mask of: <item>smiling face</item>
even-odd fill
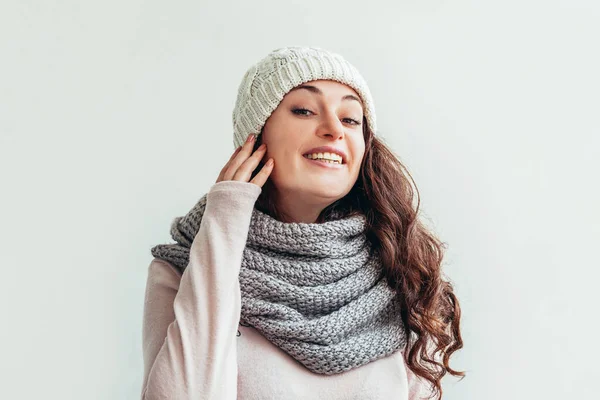
[[[297,198],[315,205],[320,204],[324,207],[343,197],[350,192],[358,177],[365,149],[365,143],[363,133],[363,109],[359,95],[349,86],[330,80],[316,80],[297,86],[288,92],[266,122],[262,134],[262,142],[267,144],[267,153],[264,159],[274,158],[275,166],[270,177],[279,195],[284,198]],[[343,163],[341,164],[312,159],[305,155],[312,153],[323,153],[319,157],[325,156],[339,160],[339,157],[325,154],[328,149],[311,151],[324,146],[332,149],[329,153],[337,151],[343,155]]]

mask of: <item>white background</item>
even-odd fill
[[[138,399],[142,376],[141,327],[145,279],[153,245],[168,242],[172,218],[185,214],[210,186],[233,149],[231,119],[237,88],[246,69],[275,48],[294,45],[320,46],[344,55],[366,78],[375,99],[380,133],[400,155],[414,177],[421,195],[422,215],[448,245],[444,267],[461,301],[464,348],[450,361],[456,369],[468,371],[465,380],[444,379],[444,399],[598,399],[598,277],[600,135],[600,5],[593,1],[556,0],[270,1],[48,1],[2,0],[0,7],[0,244],[0,317],[0,399]]]

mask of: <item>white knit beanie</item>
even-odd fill
[[[364,114],[370,129],[376,134],[376,123],[374,105],[372,97],[366,82],[357,69],[340,55],[317,47],[286,47],[274,50],[257,63],[250,67],[244,76],[238,90],[238,94],[232,116],[234,132],[234,144],[236,148],[244,144],[247,137],[252,133],[259,134],[267,119],[277,107],[285,95],[293,88],[303,83],[317,79],[334,80],[347,85],[354,89],[362,99],[364,107]]]

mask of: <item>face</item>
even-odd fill
[[[291,196],[317,203],[332,203],[348,194],[358,178],[365,149],[365,143],[363,133],[363,107],[358,93],[348,86],[332,80],[315,80],[298,86],[288,92],[266,122],[262,134],[262,142],[267,145],[267,153],[264,159],[274,158],[275,165],[270,177],[280,196]],[[339,156],[326,153],[343,153],[343,164],[333,163],[323,159],[312,159],[318,157],[325,157],[339,161]],[[333,150],[328,151],[327,146]]]

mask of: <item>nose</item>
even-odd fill
[[[319,136],[323,137],[327,137],[333,140],[338,140],[344,137],[345,134],[343,125],[335,113],[329,112],[324,114],[323,120],[318,132]]]

